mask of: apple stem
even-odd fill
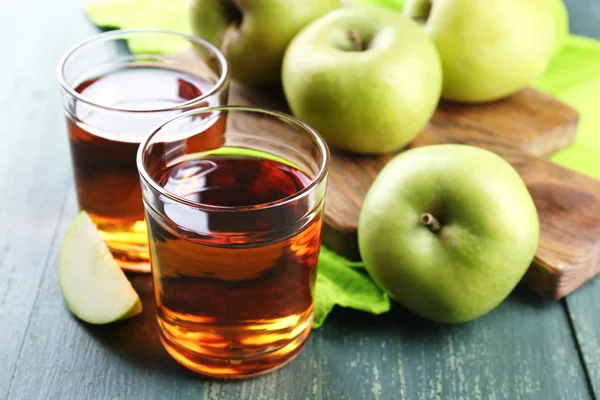
[[[365,51],[364,44],[360,35],[357,30],[349,30],[348,32],[348,36],[352,42],[354,51]]]
[[[421,216],[421,223],[428,228],[431,232],[436,233],[438,233],[441,229],[441,225],[439,221],[432,215],[428,213],[426,213]]]

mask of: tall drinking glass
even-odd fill
[[[147,235],[138,174],[135,163],[136,153],[140,143],[157,125],[180,113],[200,107],[222,105],[227,103],[229,72],[225,57],[212,45],[198,38],[164,30],[135,29],[112,31],[96,35],[76,45],[65,54],[58,65],[58,78],[62,88],[63,105],[67,123],[74,176],[80,208],[88,212],[115,257],[124,269],[149,272]],[[142,49],[145,42],[168,50],[153,54]],[[204,136],[207,148],[212,148],[210,137]],[[132,53],[126,43],[136,46],[136,52]]]
[[[156,129],[140,146],[137,159],[149,232],[151,259],[161,339],[166,349],[178,362],[199,373],[224,378],[240,378],[262,374],[285,365],[299,353],[309,335],[313,319],[313,295],[320,244],[329,155],[325,142],[313,129],[290,116],[271,111],[230,106],[194,110],[180,115]],[[206,136],[221,138],[222,146],[209,150],[204,149],[195,142]]]

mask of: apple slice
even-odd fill
[[[68,308],[77,318],[92,324],[105,324],[137,315],[142,312],[142,305],[138,295],[113,257],[87,213],[83,210],[69,228],[62,245],[59,257],[58,266],[59,285],[65,302]]]

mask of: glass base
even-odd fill
[[[136,245],[130,245],[120,242],[116,248],[113,243],[107,241],[107,245],[110,251],[122,270],[132,272],[151,273],[150,262],[148,255],[148,248]]]
[[[139,221],[134,224],[128,225],[118,225],[113,223],[97,224],[101,236],[107,245],[113,256],[122,269],[129,272],[148,273],[152,272],[149,260],[149,251],[147,241],[147,233],[144,221]]]
[[[121,268],[125,271],[143,273],[151,273],[151,267],[148,255],[148,249],[142,246],[122,243],[117,243],[117,247],[113,242],[107,242],[107,245],[113,256]]]
[[[143,273],[151,273],[151,266],[148,260],[131,261],[127,259],[121,259],[115,256],[115,258],[121,269],[128,272]]]
[[[185,367],[202,375],[218,379],[235,380],[251,378],[271,373],[291,363],[301,352],[309,338],[312,326],[313,316],[311,312],[310,318],[305,323],[305,328],[291,341],[279,348],[268,352],[257,352],[255,356],[233,357],[209,355],[194,351],[176,342],[161,326],[160,333],[160,338],[163,345],[172,358]],[[196,351],[202,348],[196,345]]]

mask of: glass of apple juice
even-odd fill
[[[329,164],[329,151],[324,141],[312,128],[290,116],[272,111],[235,106],[196,109],[176,116],[159,127],[141,144],[137,157],[149,235],[149,243],[160,333],[163,345],[175,360],[192,370],[205,375],[222,378],[244,378],[263,374],[282,367],[299,354],[310,333],[313,319],[313,292],[320,246],[325,193]],[[204,134],[218,138],[221,146],[208,150],[195,144]]]
[[[76,190],[80,208],[87,211],[116,259],[125,270],[149,272],[150,268],[146,227],[139,180],[135,159],[140,142],[160,123],[172,117],[198,107],[223,105],[227,102],[229,78],[229,69],[224,56],[212,45],[198,38],[170,31],[147,29],[111,31],[96,35],[77,44],[64,54],[58,65],[58,77],[62,90],[63,107],[66,118]],[[197,145],[208,149],[219,146],[207,133]],[[151,48],[162,48],[160,52],[151,52],[143,47],[147,42]]]

